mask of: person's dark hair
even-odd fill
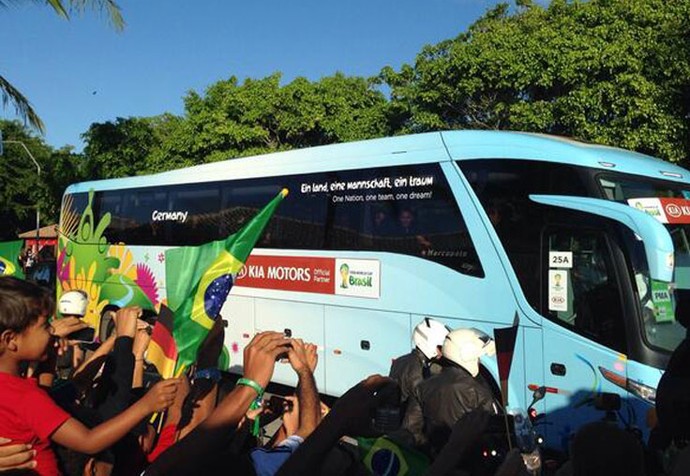
[[[37,321],[40,316],[53,316],[55,308],[54,299],[49,290],[32,283],[12,277],[0,277],[0,333],[9,330],[20,333]]]

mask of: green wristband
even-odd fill
[[[259,384],[254,381],[250,379],[245,378],[241,378],[237,380],[236,385],[242,385],[247,386],[251,388],[256,391],[257,395],[257,398],[261,398],[264,394],[264,390]]]

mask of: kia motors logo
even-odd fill
[[[248,271],[247,268],[249,268],[245,265],[243,265],[243,266],[238,273],[236,277],[236,280],[242,279],[247,276]]]
[[[680,206],[671,203],[666,205],[665,208],[666,213],[671,217],[676,218],[677,218],[683,215],[683,212]]]

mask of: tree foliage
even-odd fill
[[[117,118],[114,122],[108,121],[104,123],[93,123],[82,136],[86,143],[84,153],[88,159],[86,166],[92,179],[132,176],[147,170],[148,158],[156,148],[160,147],[160,142],[154,128],[152,119],[131,117],[132,118]]]
[[[375,89],[366,79],[338,74],[313,82],[303,78],[297,78],[284,86],[280,85],[281,74],[275,74],[259,80],[247,79],[241,85],[235,77],[214,83],[203,96],[191,91],[185,98],[186,121],[183,130],[189,139],[188,143],[179,145],[177,151],[181,156],[198,158],[204,161],[210,161],[239,156],[377,137],[389,133],[386,120],[386,100],[383,94]]]
[[[690,1],[630,0],[553,1],[547,8],[522,0],[512,10],[505,3],[496,6],[456,38],[423,48],[414,65],[405,65],[398,71],[385,67],[380,76],[391,88],[392,101],[404,119],[403,132],[456,128],[506,129],[552,133],[644,152],[674,161],[688,157],[689,137],[688,121],[690,105]]]
[[[16,239],[17,233],[35,228],[35,217],[37,204],[40,210],[43,224],[56,222],[59,212],[59,206],[62,194],[68,184],[86,179],[82,169],[83,158],[67,149],[55,151],[40,138],[16,121],[0,121],[4,141],[21,141],[40,165],[42,170],[39,178],[35,165],[21,145],[9,142],[4,145],[0,163],[0,219],[4,225],[0,230],[0,240]]]
[[[119,118],[114,122],[93,124],[83,136],[87,145],[84,151],[95,174],[99,177],[118,177],[167,170],[174,168],[242,156],[383,136],[394,132],[388,124],[387,103],[385,96],[367,79],[338,74],[313,82],[300,77],[283,86],[278,73],[262,79],[248,79],[241,83],[235,77],[212,84],[203,95],[191,91],[185,98],[185,113],[182,118],[168,114],[152,118]]]

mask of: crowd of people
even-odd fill
[[[0,277],[0,474],[80,475],[261,475],[332,475],[405,474],[390,461],[373,469],[371,460],[362,457],[353,438],[385,436],[398,447],[422,456],[428,463],[420,473],[432,476],[467,474],[523,475],[534,471],[518,448],[507,452],[496,467],[477,464],[474,452],[496,416],[501,416],[502,407],[480,371],[479,359],[496,351],[492,338],[474,329],[450,329],[436,320],[425,318],[413,331],[414,350],[393,362],[389,377],[372,375],[350,389],[329,408],[321,401],[314,375],[318,362],[317,346],[278,332],[258,332],[243,350],[243,376],[237,380],[217,370],[223,347],[226,322],[219,316],[200,349],[195,367],[175,378],[162,379],[145,359],[152,330],[139,307],[122,308],[115,313],[113,332],[99,343],[76,337],[90,334],[82,317],[89,302],[79,291],[65,293],[56,307],[50,291],[21,279]],[[644,474],[641,442],[611,425],[585,427],[574,439],[570,462],[560,474]],[[293,395],[282,397],[265,395],[278,361],[291,366],[298,381]],[[624,458],[614,466],[601,455],[601,441],[607,441],[608,451],[622,450]],[[388,415],[382,425],[379,415]]]

